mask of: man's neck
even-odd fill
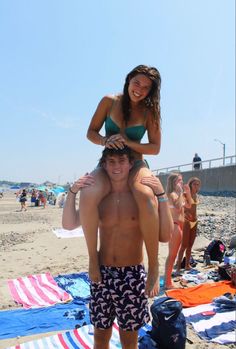
[[[117,192],[126,192],[130,191],[130,188],[127,181],[121,181],[119,182],[111,181],[111,192],[115,193],[115,192],[119,193]]]

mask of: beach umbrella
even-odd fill
[[[65,189],[63,187],[57,186],[59,187],[52,188],[52,190],[57,197],[60,193],[66,192],[65,191]]]
[[[44,191],[48,188],[47,187],[43,185],[36,188],[36,189],[40,191]]]
[[[12,190],[19,190],[20,188],[20,186],[14,185],[9,188]]]

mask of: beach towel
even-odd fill
[[[11,295],[16,303],[22,304],[24,308],[34,308],[53,305],[57,303],[64,303],[72,300],[72,298],[70,294],[58,287],[58,286],[54,279],[50,273],[46,273],[44,274],[40,274],[30,275],[26,277],[20,277],[16,279],[8,280],[8,285]]]
[[[205,340],[221,344],[227,344],[236,342],[235,332],[236,324],[235,311],[219,312],[215,305],[212,303],[184,309],[183,312],[187,323],[191,323],[194,329],[201,338]],[[210,315],[209,311],[213,311],[212,315]]]
[[[90,297],[90,281],[88,275],[88,273],[83,272],[81,273],[75,273],[71,274],[59,275],[55,277],[54,278],[59,287],[66,291],[68,293],[75,299],[83,301],[86,303],[89,301]]]
[[[89,326],[84,326],[77,330],[69,331],[51,336],[42,338],[15,346],[5,349],[39,349],[37,348],[44,349],[63,349],[61,348],[70,349],[92,349],[93,347],[94,330],[92,325],[87,325]],[[121,349],[121,345],[119,339],[119,334],[117,325],[114,325],[113,328],[110,349],[115,349],[119,348]]]
[[[61,348],[70,349],[92,349],[94,340],[94,330],[92,325],[86,325],[76,330],[64,332],[65,333],[59,333],[55,335],[48,337],[41,338],[37,340],[21,344],[7,348],[5,349],[39,349],[37,348],[44,349],[63,349]],[[110,349],[122,348],[120,343],[119,334],[119,329],[116,323],[114,323],[112,332],[112,336],[110,342]],[[146,333],[146,326],[141,330]]]
[[[179,289],[167,290],[166,293],[168,296],[176,299],[182,302],[183,307],[191,307],[203,304],[211,303],[214,298],[222,295],[227,292],[231,293],[235,293],[235,288],[231,282],[232,281],[227,281],[222,281],[202,284],[184,289]]]
[[[90,324],[89,311],[84,302],[73,300],[72,302],[63,304],[57,304],[53,306],[34,309],[18,309],[14,310],[0,311],[0,339],[14,338],[18,336],[23,336],[56,331],[70,330],[75,329],[86,324]]]
[[[83,237],[84,235],[82,228],[83,227],[80,227],[73,230],[67,230],[62,228],[58,229],[54,229],[52,230],[55,235],[59,238],[68,238],[79,237]]]

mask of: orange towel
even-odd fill
[[[231,281],[222,281],[218,282],[215,282],[202,284],[184,289],[175,289],[166,291],[167,296],[174,298],[182,302],[183,307],[191,307],[203,304],[211,303],[214,297],[218,297],[222,295],[227,292],[235,294],[236,289],[234,285],[233,285]]]

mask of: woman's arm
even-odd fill
[[[188,184],[187,184],[185,185],[184,186],[184,192],[185,202],[184,207],[187,208],[191,208],[192,204],[192,198],[190,188]]]
[[[76,210],[75,199],[76,201],[76,196],[78,192],[81,188],[89,186],[94,184],[94,180],[93,176],[89,175],[85,175],[76,181],[74,183],[69,190],[67,196],[65,204],[63,209],[62,220],[62,226],[63,228],[68,230],[72,230],[80,226],[81,225],[80,223],[79,210]]]
[[[87,138],[92,142],[96,144],[104,146],[107,138],[102,136],[99,132],[103,126],[105,120],[107,115],[111,108],[113,101],[113,97],[109,96],[104,96],[98,105],[90,123],[87,133]]]

